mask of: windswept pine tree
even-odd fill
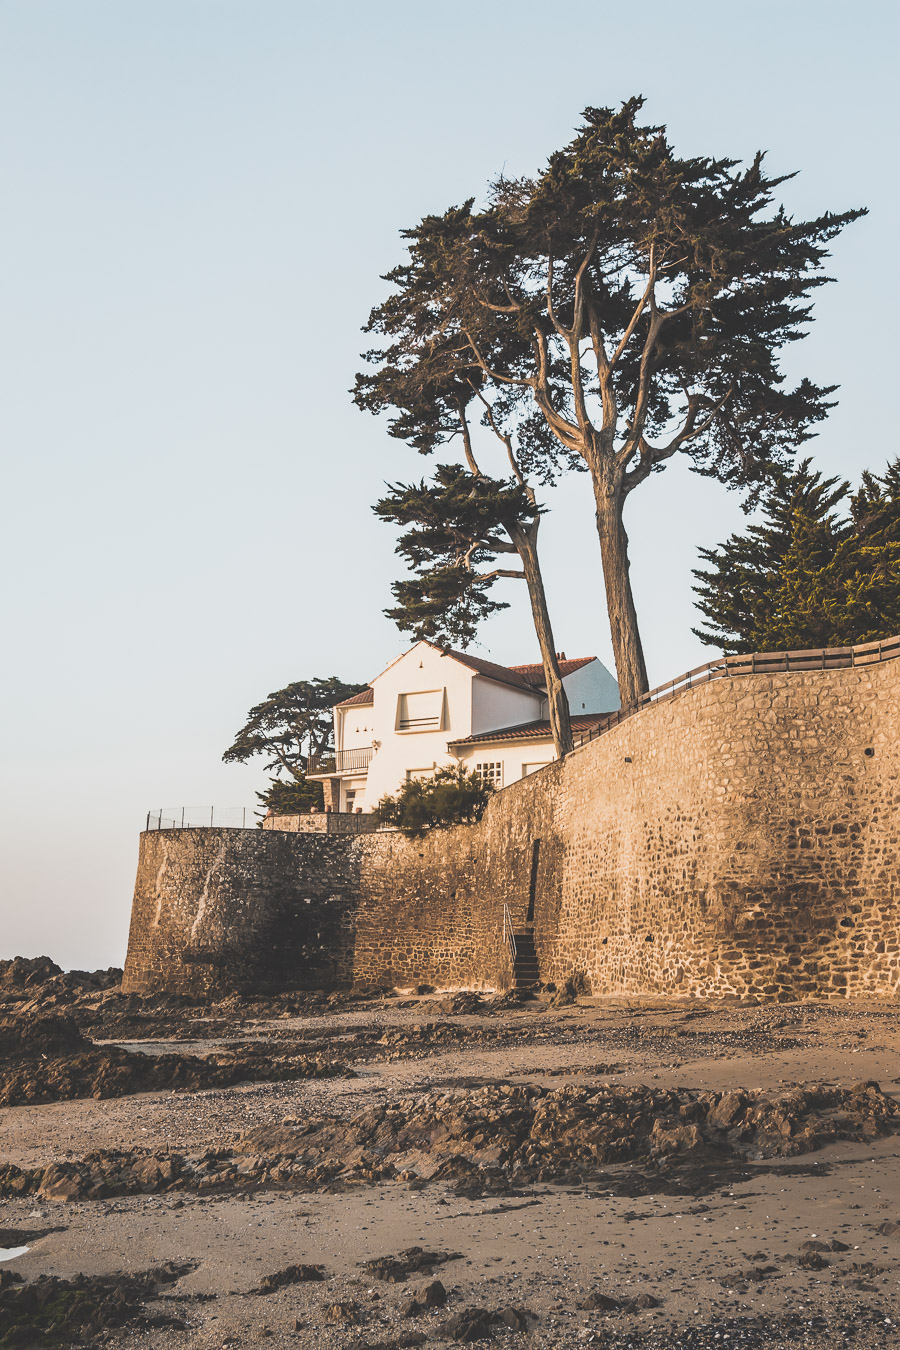
[[[821,476],[807,458],[792,471],[781,472],[763,496],[763,519],[716,548],[699,551],[709,568],[695,571],[697,604],[708,625],[694,631],[704,642],[734,653],[850,645],[900,634],[900,459],[891,462],[882,476],[865,471],[858,491],[851,495],[849,483]]]
[[[538,534],[542,513],[533,482],[549,487],[564,470],[578,467],[578,460],[557,443],[543,448],[531,441],[527,426],[516,422],[504,397],[487,398],[475,371],[459,377],[456,351],[438,339],[431,339],[410,359],[384,365],[376,376],[357,377],[356,402],[374,413],[389,407],[396,411],[390,430],[425,455],[459,441],[461,463],[439,465],[430,483],[394,485],[374,509],[381,518],[408,527],[396,549],[414,569],[414,577],[394,584],[397,607],[386,611],[404,630],[429,639],[457,641],[463,648],[473,640],[479,621],[507,605],[487,594],[498,578],[522,578],[526,583],[548,696],[548,716],[558,757],[573,749],[570,715],[558,659],[538,551]],[[501,480],[483,471],[472,431],[481,432],[483,446],[500,450],[509,476]],[[497,555],[517,555],[520,568],[495,566]]]
[[[830,407],[833,390],[806,379],[787,387],[779,354],[806,332],[814,290],[829,280],[823,271],[829,243],[860,210],[795,222],[775,200],[788,175],[768,177],[761,152],[744,168],[735,159],[677,156],[662,127],[638,123],[643,100],[634,97],[618,109],[588,108],[575,138],[552,157],[536,178],[496,179],[482,208],[473,197],[404,231],[409,257],[386,276],[393,291],[371,314],[368,329],[381,343],[365,355],[371,369],[357,378],[355,397],[362,408],[392,413],[390,432],[428,454],[448,431],[443,415],[456,399],[465,408],[477,397],[502,433],[515,443],[517,460],[526,473],[549,462],[564,468],[577,461],[588,471],[592,488],[609,620],[623,705],[634,706],[648,685],[631,584],[624,507],[632,492],[677,454],[686,455],[696,471],[752,493],[778,466],[785,467]]]
[[[321,784],[307,782],[310,761],[333,749],[333,705],[368,687],[360,684],[349,684],[334,676],[296,681],[273,693],[249,711],[246,722],[222,757],[225,763],[246,763],[258,756],[266,757],[265,768],[274,774],[267,789],[257,796],[262,805],[284,815],[322,804]]]
[[[549,722],[559,758],[573,748],[570,715],[552,630],[537,549],[537,539],[541,513],[533,490],[524,479],[495,480],[456,465],[439,465],[430,483],[391,486],[388,494],[373,508],[382,519],[406,527],[397,544],[397,552],[406,560],[414,575],[393,584],[397,606],[385,611],[401,628],[415,636],[466,648],[474,638],[479,624],[489,615],[509,606],[489,593],[497,579],[522,579],[527,585],[548,694]],[[518,557],[520,568],[498,565],[498,559],[510,561],[509,554]]]

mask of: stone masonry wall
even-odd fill
[[[863,668],[741,677],[712,682],[650,707],[566,758],[497,794],[480,824],[407,840],[393,831],[350,837],[202,830],[143,835],[125,987],[224,987],[240,978],[313,984],[329,974],[340,981],[504,987],[512,974],[502,936],[504,903],[521,931],[531,902],[542,979],[559,981],[580,972],[594,993],[753,994],[769,997],[896,995],[900,989],[900,899],[896,867],[900,842],[899,660]]]
[[[371,833],[378,827],[372,815],[330,812],[267,816],[261,823],[261,829],[299,833],[326,834],[350,834]]]
[[[136,992],[163,990],[200,996],[247,990],[312,987],[349,982],[353,974],[353,943],[359,872],[358,837],[207,828],[149,832],[142,834],[123,989]]]

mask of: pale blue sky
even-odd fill
[[[680,152],[746,156],[766,147],[771,171],[802,170],[785,195],[796,214],[868,204],[872,212],[835,246],[837,284],[820,295],[813,334],[793,355],[795,371],[842,385],[840,405],[813,446],[824,468],[853,477],[898,451],[885,414],[895,386],[897,6],[889,3],[647,1],[638,7],[518,0],[316,5],[280,0],[0,0],[0,443],[3,455],[2,872],[0,956],[46,952],[67,966],[122,962],[139,830],[148,806],[187,804],[252,805],[262,772],[219,762],[249,705],[292,679],[334,673],[353,680],[373,677],[404,645],[382,613],[396,569],[391,535],[369,512],[384,480],[415,475],[424,465],[349,403],[363,321],[383,292],[378,276],[400,259],[399,229],[480,190],[493,174],[531,172],[572,133],[582,107],[645,93],[648,119],[666,122]],[[690,581],[698,544],[715,544],[742,520],[733,497],[675,467],[635,494],[629,518],[638,606],[654,684],[712,655],[693,638]],[[586,479],[575,479],[553,497],[541,538],[559,647],[611,661]],[[504,662],[535,658],[524,597],[508,582],[514,607],[485,629],[483,651]]]

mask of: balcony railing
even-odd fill
[[[373,754],[372,746],[361,748],[338,751],[335,755],[324,757],[313,757],[310,761],[308,771],[309,775],[317,775],[340,774],[367,771]]]

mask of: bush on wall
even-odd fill
[[[374,812],[379,824],[398,827],[407,837],[419,836],[429,828],[476,822],[480,819],[492,792],[492,785],[460,765],[437,770],[431,779],[409,779],[395,795],[381,798]]]

